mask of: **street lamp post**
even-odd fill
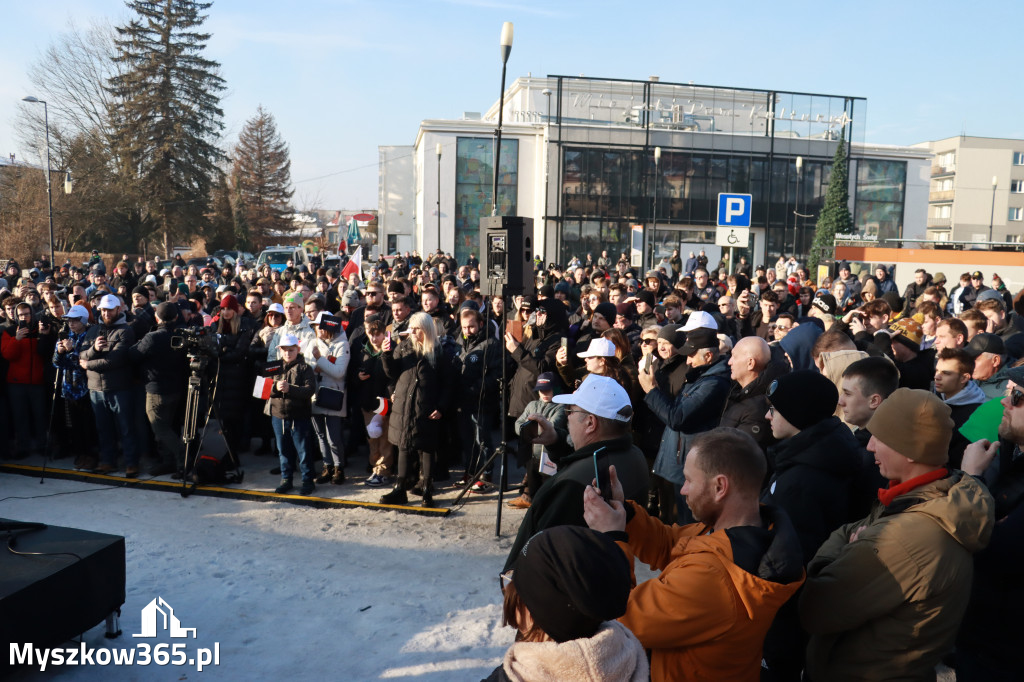
[[[656,234],[657,220],[657,197],[658,193],[660,176],[659,169],[662,151],[660,146],[654,149],[655,172],[654,185],[654,201],[652,227],[652,233],[649,241],[650,255],[650,269],[654,269],[655,265]]]
[[[793,252],[795,255],[798,236],[798,224],[799,218],[802,178],[803,159],[802,156],[797,156],[795,163],[797,175],[796,209],[794,212],[794,229]]]
[[[498,178],[500,163],[504,97],[507,61],[510,54],[513,41],[513,22],[504,22],[500,38],[500,51],[502,62],[501,89],[499,95],[499,111],[498,126],[496,132],[496,146],[494,156],[494,162],[492,192],[492,216],[498,216]]]
[[[995,199],[998,180],[997,176],[993,176],[991,181],[992,191],[992,197],[989,232],[989,238],[990,246],[993,239],[994,209]]]
[[[48,208],[49,234],[49,253],[50,267],[53,268],[55,264],[54,249],[54,234],[51,192],[50,169],[50,150],[48,128],[48,109],[47,102],[39,99],[33,96],[26,96],[21,100],[30,103],[42,103],[44,106],[44,117],[46,136],[46,167],[45,172]]]
[[[547,227],[548,223],[549,179],[550,164],[549,159],[549,147],[551,116],[551,97],[552,91],[548,88],[544,88],[541,93],[547,98],[547,115],[545,125],[544,148],[544,157],[545,179],[543,216],[544,223],[543,242],[546,251],[548,247],[547,239],[548,233]],[[555,253],[560,253],[560,249],[556,248]]]
[[[437,169],[437,249],[442,250],[441,241],[441,211],[440,202],[441,180],[441,167],[442,147],[441,143],[436,143]]]

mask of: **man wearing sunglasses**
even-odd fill
[[[957,640],[956,672],[959,682],[1008,682],[1020,676],[1020,642],[1024,631],[1019,615],[1024,607],[1024,590],[1020,579],[1021,565],[1020,548],[1024,546],[1024,414],[1024,367],[1009,368],[1008,394],[1002,399],[1003,415],[998,428],[999,441],[992,443],[984,439],[970,445],[965,449],[962,467],[965,472],[980,477],[994,496],[996,524],[988,547],[975,555],[972,595]]]
[[[529,415],[528,419],[539,424],[538,436],[531,442],[545,446],[552,459],[557,463],[558,471],[539,488],[522,522],[502,572],[513,568],[526,542],[538,532],[554,526],[565,525],[587,526],[583,516],[583,492],[595,479],[595,466],[606,481],[608,466],[615,466],[627,498],[646,505],[649,478],[647,464],[640,449],[633,444],[630,428],[633,410],[628,394],[614,379],[590,373],[574,393],[555,396],[552,401],[567,405],[565,415],[568,432],[568,442],[560,442],[553,425],[541,415]]]
[[[971,591],[974,553],[985,548],[995,526],[993,498],[982,484],[965,472],[947,469],[947,454],[953,426],[949,407],[929,391],[899,388],[878,407],[867,426],[872,435],[868,448],[890,487],[878,491],[878,498],[866,518],[840,527],[821,546],[808,566],[808,575],[799,604],[801,622],[810,637],[807,653],[807,676],[812,680],[934,679],[936,665],[953,646]],[[1015,652],[1019,660],[1019,644],[1014,643]]]

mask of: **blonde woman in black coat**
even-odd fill
[[[397,478],[394,489],[381,497],[381,502],[387,504],[407,504],[407,490],[423,495],[423,506],[433,506],[431,475],[440,433],[440,419],[449,406],[452,377],[450,362],[440,344],[432,318],[423,312],[410,316],[407,334],[398,339],[386,336],[382,345],[382,360],[384,371],[389,380],[395,383],[394,402],[388,430],[389,441],[398,448]],[[419,464],[419,482],[412,486],[414,472],[410,469],[418,458]]]

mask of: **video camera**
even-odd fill
[[[216,334],[207,327],[184,327],[175,330],[170,340],[170,347],[175,350],[184,350],[189,356],[203,356],[208,357],[217,356],[219,352]]]

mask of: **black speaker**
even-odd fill
[[[535,289],[533,270],[533,219],[515,216],[489,216],[481,218],[480,227],[481,259],[481,293],[486,296],[501,295],[503,286],[505,295],[533,296]]]

